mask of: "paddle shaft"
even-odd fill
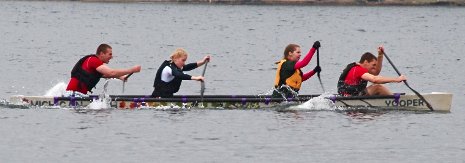
[[[203,97],[205,89],[205,82],[203,81],[201,81],[201,93],[200,91],[201,95],[201,100],[203,103]],[[210,61],[207,60],[204,66],[203,72],[202,73],[202,77],[204,77],[208,63]]]
[[[126,80],[134,73],[132,73],[128,74],[123,80],[123,84],[122,91],[123,95],[124,93]]]
[[[323,92],[326,92],[323,85],[322,80],[321,82],[320,72],[317,72],[317,74],[320,84],[322,88]],[[320,67],[320,65],[319,62],[320,64],[319,59],[319,47],[317,50],[317,66]]]
[[[409,85],[407,81],[403,81],[406,86],[413,92],[423,101],[425,102],[428,108],[432,111],[434,111],[433,107],[430,104],[422,95],[411,87]],[[393,63],[385,52],[384,53],[383,51],[384,55],[393,68],[400,77],[401,74],[394,64]]]
[[[202,74],[202,76],[204,76],[206,71],[207,66],[209,61],[207,60],[204,67]]]
[[[319,57],[319,49],[317,49],[317,66],[319,67],[320,66]],[[317,73],[318,78],[320,78],[320,72]]]

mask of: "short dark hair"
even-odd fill
[[[100,44],[97,49],[96,54],[97,55],[101,53],[102,52],[106,52],[108,48],[109,49],[113,49],[112,48],[110,45],[106,44]]]
[[[372,62],[373,60],[377,60],[377,59],[372,53],[368,52],[367,52],[363,54],[360,59],[359,63],[363,63],[365,61]]]

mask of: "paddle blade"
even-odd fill
[[[202,96],[203,96],[205,91],[205,83],[203,80],[201,83],[201,93],[200,91],[201,95]]]
[[[323,84],[321,80],[320,72],[318,72],[317,74],[318,80],[319,78],[320,85],[322,88],[323,92],[326,92],[324,88]],[[319,49],[317,49],[317,66],[320,67],[319,60]]]
[[[318,77],[322,90],[324,91],[322,92],[326,92],[322,82],[320,77],[319,79]]]
[[[201,99],[203,103],[203,97],[205,89],[205,81],[201,81],[201,93],[200,91],[201,95]],[[202,75],[204,77],[208,63],[210,61],[207,60],[205,64],[205,66],[203,70]]]

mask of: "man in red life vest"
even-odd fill
[[[338,83],[338,94],[342,96],[356,96],[379,95],[392,95],[392,92],[382,84],[396,82],[398,83],[408,79],[403,75],[396,77],[385,77],[379,76],[380,71],[381,71],[384,52],[383,46],[378,46],[378,57],[376,57],[371,53],[368,52],[362,55],[359,63],[351,63],[345,68],[340,76]],[[368,81],[373,83],[375,83],[367,87]]]
[[[141,65],[136,65],[130,68],[124,69],[113,69],[107,66],[108,62],[113,58],[112,53],[112,47],[106,44],[101,44],[97,49],[96,54],[88,55],[82,58],[77,62],[72,70],[71,74],[71,78],[67,87],[66,90],[78,93],[85,94],[89,93],[94,88],[101,78],[118,78],[123,81],[128,74],[140,72],[141,68]]]

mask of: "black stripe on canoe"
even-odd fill
[[[204,95],[204,98],[272,98],[271,95]],[[111,98],[151,98],[151,96],[149,95],[110,95]],[[174,95],[173,99],[174,98],[201,98],[201,96],[199,95]],[[321,96],[318,94],[314,94],[316,95],[299,95],[298,98],[311,98]],[[89,97],[97,97],[96,95],[92,95]]]
[[[231,97],[231,95],[223,95],[229,97],[225,98],[217,95],[213,98],[211,97],[204,97],[203,101],[206,102],[266,102],[273,102],[296,101],[303,102],[319,95],[310,95],[300,96],[297,98],[286,98],[288,99],[278,98],[260,97],[254,96],[247,98],[251,95],[245,95],[241,97]],[[201,101],[201,97],[197,95],[192,95],[191,99],[189,96],[169,98],[153,98],[149,97],[147,98],[139,96],[128,97],[120,96],[122,97],[116,96],[110,96],[112,101],[122,101],[145,102],[196,102]],[[333,97],[329,97],[326,99],[337,100],[353,100],[376,99],[393,99],[397,97],[393,95],[389,95],[387,96],[355,96],[345,97],[339,96]],[[67,101],[91,101],[92,99],[96,99],[99,97],[94,96],[90,97],[55,97],[54,100]]]
[[[263,103],[272,102],[278,102],[291,101],[302,102],[307,101],[310,99],[300,98],[289,98],[286,100],[282,98],[204,98],[203,101],[206,102],[265,102]],[[201,98],[131,98],[123,97],[121,98],[113,98],[110,100],[115,101],[140,102],[198,102],[202,100]],[[57,97],[53,99],[59,101],[90,101],[95,98],[87,97],[74,97],[76,98],[68,97]]]
[[[272,98],[271,95],[204,95],[204,98]],[[356,100],[363,99],[379,99],[392,98],[396,97],[394,95],[380,96],[374,95],[376,96],[352,96],[346,97],[340,96],[336,96],[337,99],[342,99],[346,100],[351,99],[358,99]],[[110,95],[111,98],[151,98],[151,96],[149,95]],[[199,95],[174,95],[173,99],[174,98],[201,98],[201,96]],[[320,94],[314,94],[312,95],[300,95],[296,98],[299,98],[308,99],[320,96]],[[91,96],[89,96],[93,98],[98,96],[92,95]],[[405,95],[405,93],[398,93],[401,95]]]

